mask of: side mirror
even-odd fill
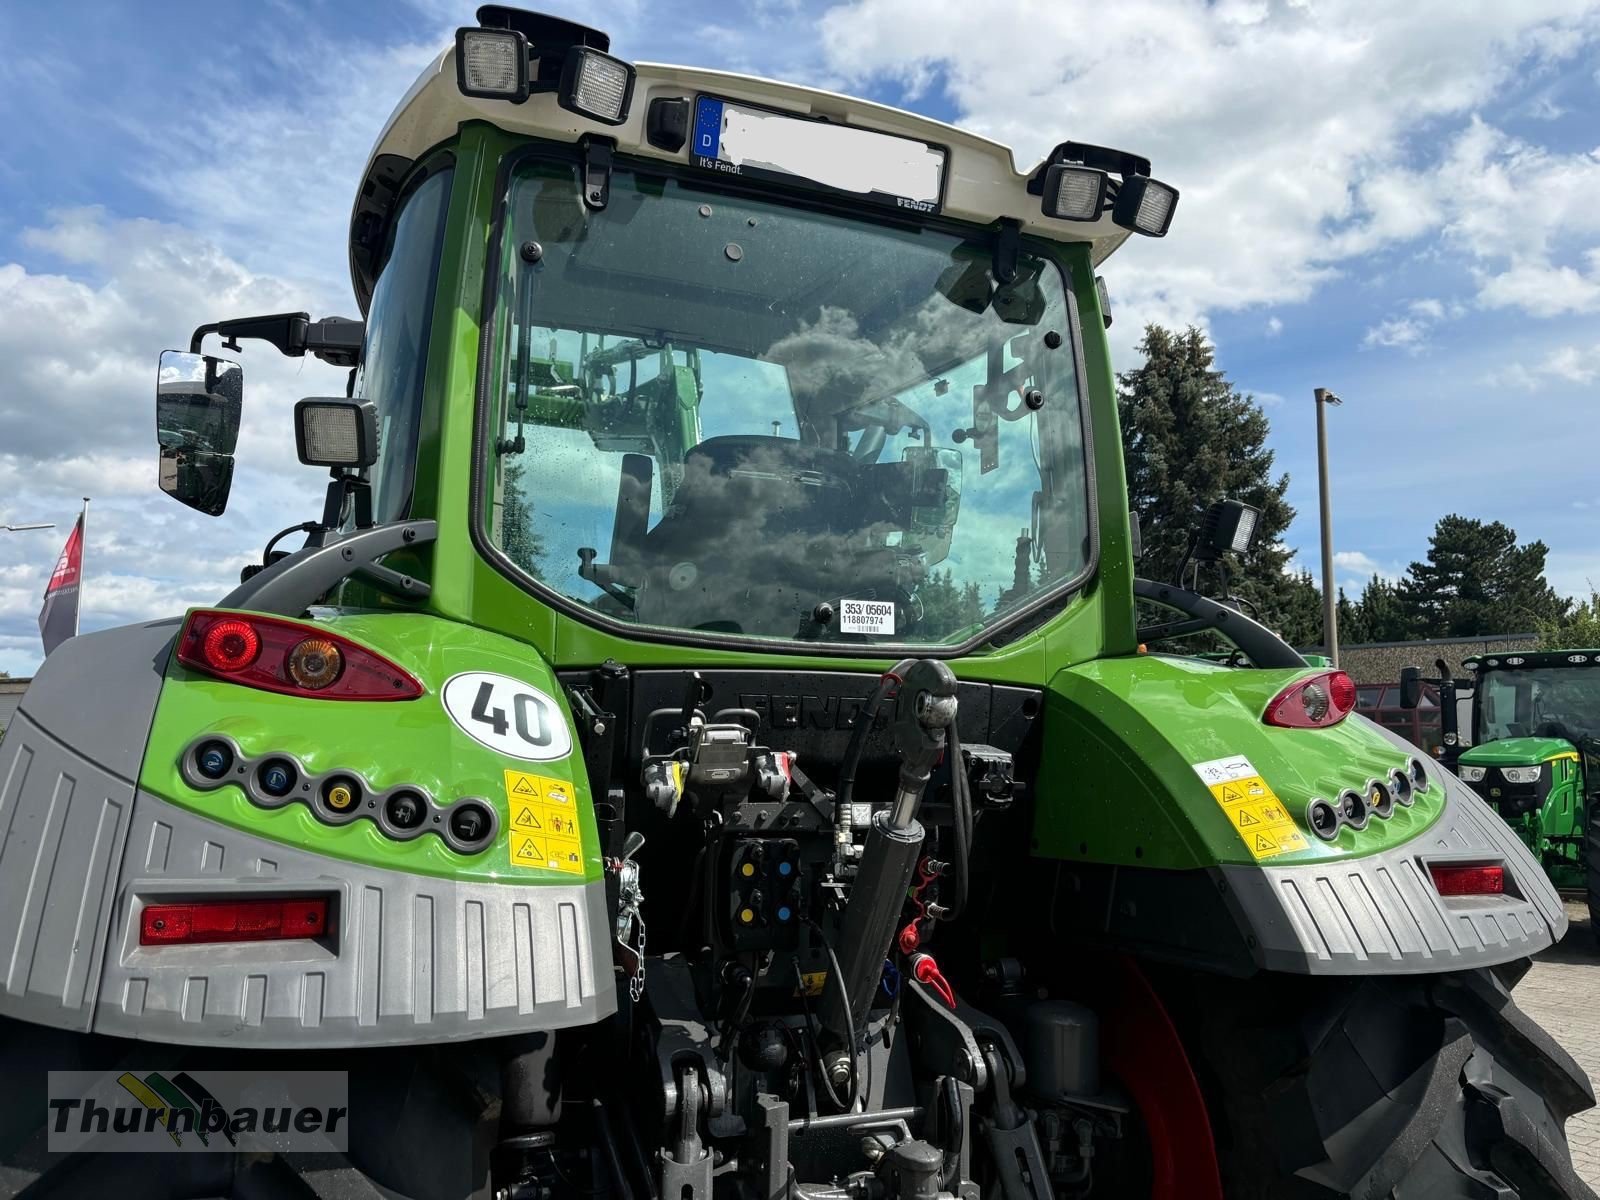
[[[242,369],[237,362],[187,352],[165,351],[159,361],[156,407],[159,458],[158,483],[163,491],[188,506],[209,515],[220,515],[225,509],[233,475],[235,451],[242,410]]]
[[[1400,706],[1406,709],[1413,710],[1419,706],[1422,694],[1422,680],[1420,668],[1410,666],[1402,668],[1400,675]]]

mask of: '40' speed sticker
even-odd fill
[[[567,757],[571,750],[571,736],[558,704],[541,690],[509,676],[487,672],[467,672],[453,676],[445,683],[441,696],[443,706],[454,723],[476,741],[505,756],[532,761],[548,761]]]

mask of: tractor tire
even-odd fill
[[[1529,965],[1525,961],[1504,967],[1445,975],[1350,978],[1260,976],[1248,981],[1202,981],[1185,974],[1188,999],[1163,986],[1207,1097],[1225,1196],[1232,1200],[1391,1200],[1477,1198],[1540,1200],[1595,1200],[1596,1195],[1574,1170],[1564,1132],[1567,1117],[1596,1104],[1592,1086],[1573,1059],[1511,1001],[1510,988]]]

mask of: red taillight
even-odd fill
[[[1281,691],[1268,705],[1263,718],[1266,724],[1289,728],[1318,728],[1334,725],[1346,717],[1355,707],[1357,689],[1350,677],[1342,671],[1329,671],[1300,680]]]
[[[206,665],[213,671],[228,673],[237,672],[252,664],[258,656],[261,648],[261,639],[255,630],[243,620],[224,620],[211,625],[207,630],[201,643],[201,653]]]
[[[1441,896],[1502,895],[1505,891],[1505,873],[1503,865],[1435,865],[1428,867],[1435,886]]]
[[[328,902],[326,898],[281,900],[226,901],[149,905],[141,913],[140,945],[163,945],[320,938],[328,929]]]
[[[402,668],[347,639],[307,624],[251,614],[198,611],[190,616],[178,641],[177,658],[184,665],[244,685],[276,692],[316,698],[378,701],[415,699],[424,693],[421,684]]]

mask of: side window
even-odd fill
[[[368,311],[365,350],[353,394],[375,402],[379,424],[379,458],[372,470],[374,517],[380,523],[401,519],[409,506],[414,480],[423,386],[439,260],[453,172],[448,167],[426,177],[404,201],[398,217],[392,223],[388,246]]]

